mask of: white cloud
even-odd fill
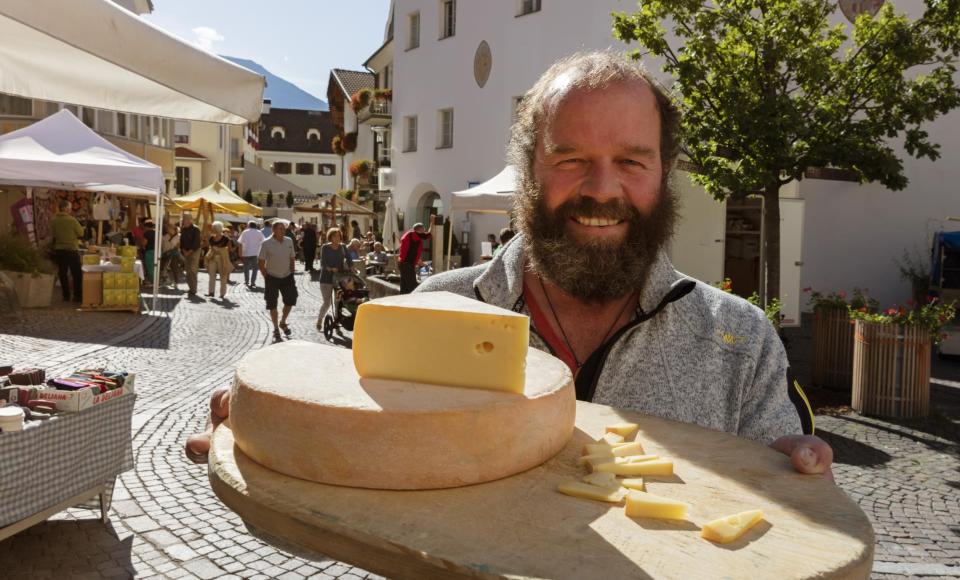
[[[193,44],[202,49],[213,53],[213,44],[217,42],[222,42],[226,38],[214,29],[209,27],[202,26],[191,29],[195,36],[193,40]]]

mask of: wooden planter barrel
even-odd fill
[[[812,380],[815,385],[846,390],[851,389],[853,362],[854,338],[854,326],[851,322],[846,308],[820,306],[814,310],[813,341],[814,353],[812,371]]]
[[[931,340],[928,330],[919,327],[877,323],[857,320],[855,327],[852,388],[852,407],[860,414],[896,418],[923,418],[929,414],[929,391],[931,358]]]

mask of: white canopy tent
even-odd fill
[[[471,213],[509,215],[512,209],[516,178],[514,167],[507,164],[502,171],[490,179],[469,189],[453,192],[451,198],[451,211],[464,211],[469,222]],[[448,269],[451,261],[453,229],[451,227],[449,235],[447,262]]]
[[[0,5],[0,66],[0,92],[19,96],[145,115],[232,124],[245,124],[260,118],[264,78],[240,66],[197,48],[154,26],[108,0],[4,0]]]
[[[33,187],[103,192],[147,199],[156,202],[158,227],[162,222],[163,208],[164,175],[160,167],[122,150],[91,130],[66,109],[22,129],[0,136],[0,184],[28,186],[28,196]],[[153,306],[155,310],[158,291],[158,276],[154,275]],[[159,256],[160,235],[156,235],[158,245],[155,251],[155,261]]]

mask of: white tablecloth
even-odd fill
[[[118,272],[121,270],[121,266],[117,264],[107,263],[102,263],[99,265],[83,265],[81,269],[85,272]],[[141,281],[144,280],[145,276],[142,261],[136,259],[134,266],[134,271],[138,276]]]

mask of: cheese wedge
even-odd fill
[[[582,453],[583,455],[600,454],[608,452],[612,453],[613,450],[624,446],[633,445],[633,443],[625,442],[611,445],[605,442],[597,443],[585,444]]]
[[[577,461],[578,465],[601,463],[613,462],[616,459],[615,456],[601,453],[601,454],[586,455],[579,457]]]
[[[616,433],[607,432],[601,437],[601,441],[607,442],[609,444],[614,445],[612,444],[624,443],[625,441],[624,437]]]
[[[373,378],[448,386],[487,389],[524,394],[525,364],[529,340],[529,320],[527,316],[448,292],[426,292],[381,298],[362,304],[357,311],[354,333],[353,357],[357,372],[362,378]]]
[[[621,489],[621,483],[613,473],[597,472],[586,475],[582,479],[583,482],[593,485],[606,488],[617,489]]]
[[[686,519],[690,505],[680,501],[662,497],[639,491],[631,491],[627,494],[625,512],[628,517],[639,517],[663,519],[678,520]]]
[[[701,531],[701,536],[706,539],[718,543],[728,543],[734,541],[763,519],[763,512],[760,510],[749,510],[714,520],[704,525]]]
[[[642,455],[630,455],[622,458],[626,460],[626,463],[637,463],[660,459],[658,455],[648,454],[644,454]]]
[[[626,478],[622,480],[618,480],[619,484],[626,488],[639,491],[645,491],[644,479],[640,478]],[[598,475],[602,473],[607,474],[604,472],[599,472],[593,475]]]
[[[618,503],[622,501],[627,492],[625,488],[612,489],[589,484],[579,481],[573,480],[561,483],[558,487],[558,491],[567,495],[583,498],[614,503]]]
[[[605,431],[616,433],[625,438],[628,438],[638,431],[639,425],[632,423],[622,422],[612,425],[606,426]]]
[[[622,476],[651,476],[655,475],[666,476],[673,474],[673,465],[672,460],[666,459],[656,459],[652,460],[635,462],[612,462],[591,464],[593,471],[608,472]]]

